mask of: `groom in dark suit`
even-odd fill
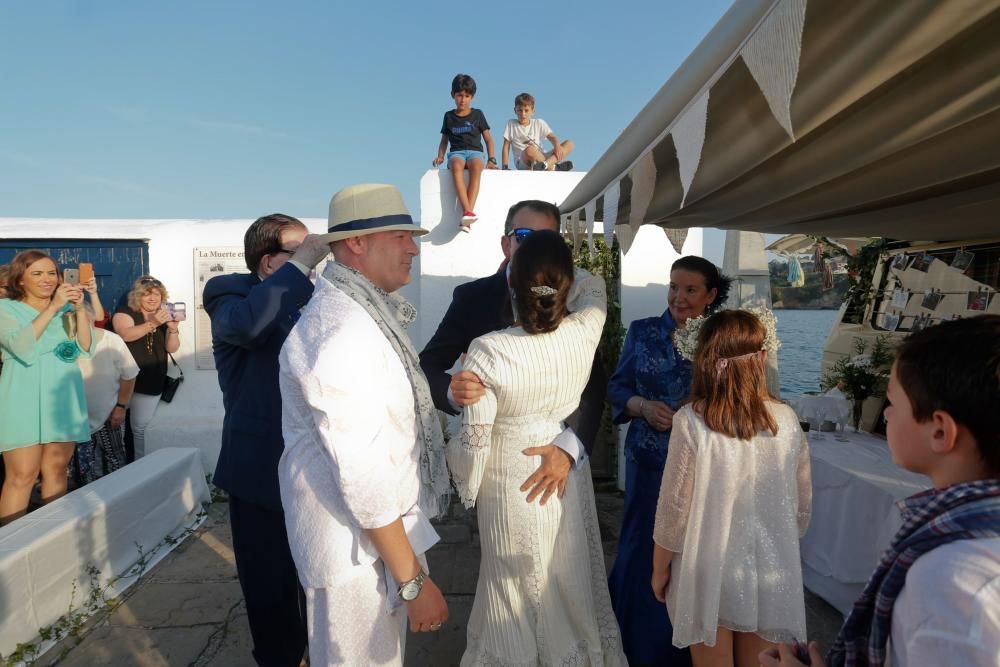
[[[553,203],[536,200],[525,200],[513,205],[509,210],[501,243],[505,261],[498,273],[457,286],[453,293],[453,299],[435,333],[420,354],[421,366],[428,380],[436,408],[451,414],[458,414],[463,406],[477,401],[485,393],[478,378],[467,371],[461,371],[452,376],[448,372],[474,339],[487,333],[505,328],[514,323],[507,279],[507,267],[521,240],[534,231],[545,229],[559,231],[560,211]],[[543,505],[552,493],[561,493],[572,465],[581,460],[580,445],[589,455],[597,436],[603,411],[607,384],[606,374],[595,355],[591,376],[581,398],[580,406],[566,421],[569,428],[553,444],[525,450],[525,454],[542,456],[542,466],[522,485],[522,491],[529,491],[528,502],[540,494]]]
[[[283,449],[280,396],[278,382],[278,353],[314,288],[307,274],[331,251],[296,218],[277,213],[257,219],[244,234],[245,260],[251,273],[213,277],[204,287],[203,304],[211,320],[214,357],[225,408],[221,451],[212,483],[228,492],[235,558],[254,645],[252,654],[258,666],[299,667],[307,642],[305,602],[289,547],[278,487],[277,468]]]

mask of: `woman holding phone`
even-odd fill
[[[162,282],[151,276],[145,275],[136,280],[127,298],[127,305],[119,309],[112,318],[113,329],[126,343],[140,369],[130,405],[130,423],[133,433],[135,459],[145,455],[145,430],[155,415],[167,376],[168,353],[175,353],[179,348],[179,337],[178,324],[167,309],[168,293]]]
[[[7,474],[0,495],[0,524],[6,524],[26,513],[32,488],[39,474],[42,478],[41,497],[46,503],[65,494],[67,487],[67,466],[77,442],[89,440],[89,427],[82,377],[75,359],[89,354],[92,346],[92,332],[87,314],[83,309],[83,291],[79,285],[61,283],[58,268],[54,260],[42,251],[28,250],[17,253],[10,265],[8,299],[0,300],[0,350],[4,361],[0,379],[0,447]]]

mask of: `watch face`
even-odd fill
[[[420,586],[416,581],[411,581],[402,586],[400,590],[400,597],[407,602],[416,599],[420,591]]]

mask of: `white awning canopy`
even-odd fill
[[[738,0],[561,204],[571,230],[592,229],[594,217],[603,215],[606,232],[612,227],[626,251],[639,224],[659,224],[681,240],[687,227],[715,227],[783,234],[803,233],[830,236],[879,236],[910,240],[969,240],[996,236],[1000,230],[1000,0],[908,0],[904,2],[816,0]]]

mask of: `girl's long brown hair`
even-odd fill
[[[761,351],[766,332],[763,325],[751,312],[736,310],[724,310],[709,317],[701,327],[693,370],[692,401],[710,429],[728,436],[748,440],[764,429],[777,435],[778,426],[766,405],[772,398],[767,388],[764,354],[731,361],[720,374],[717,369],[718,361]]]

